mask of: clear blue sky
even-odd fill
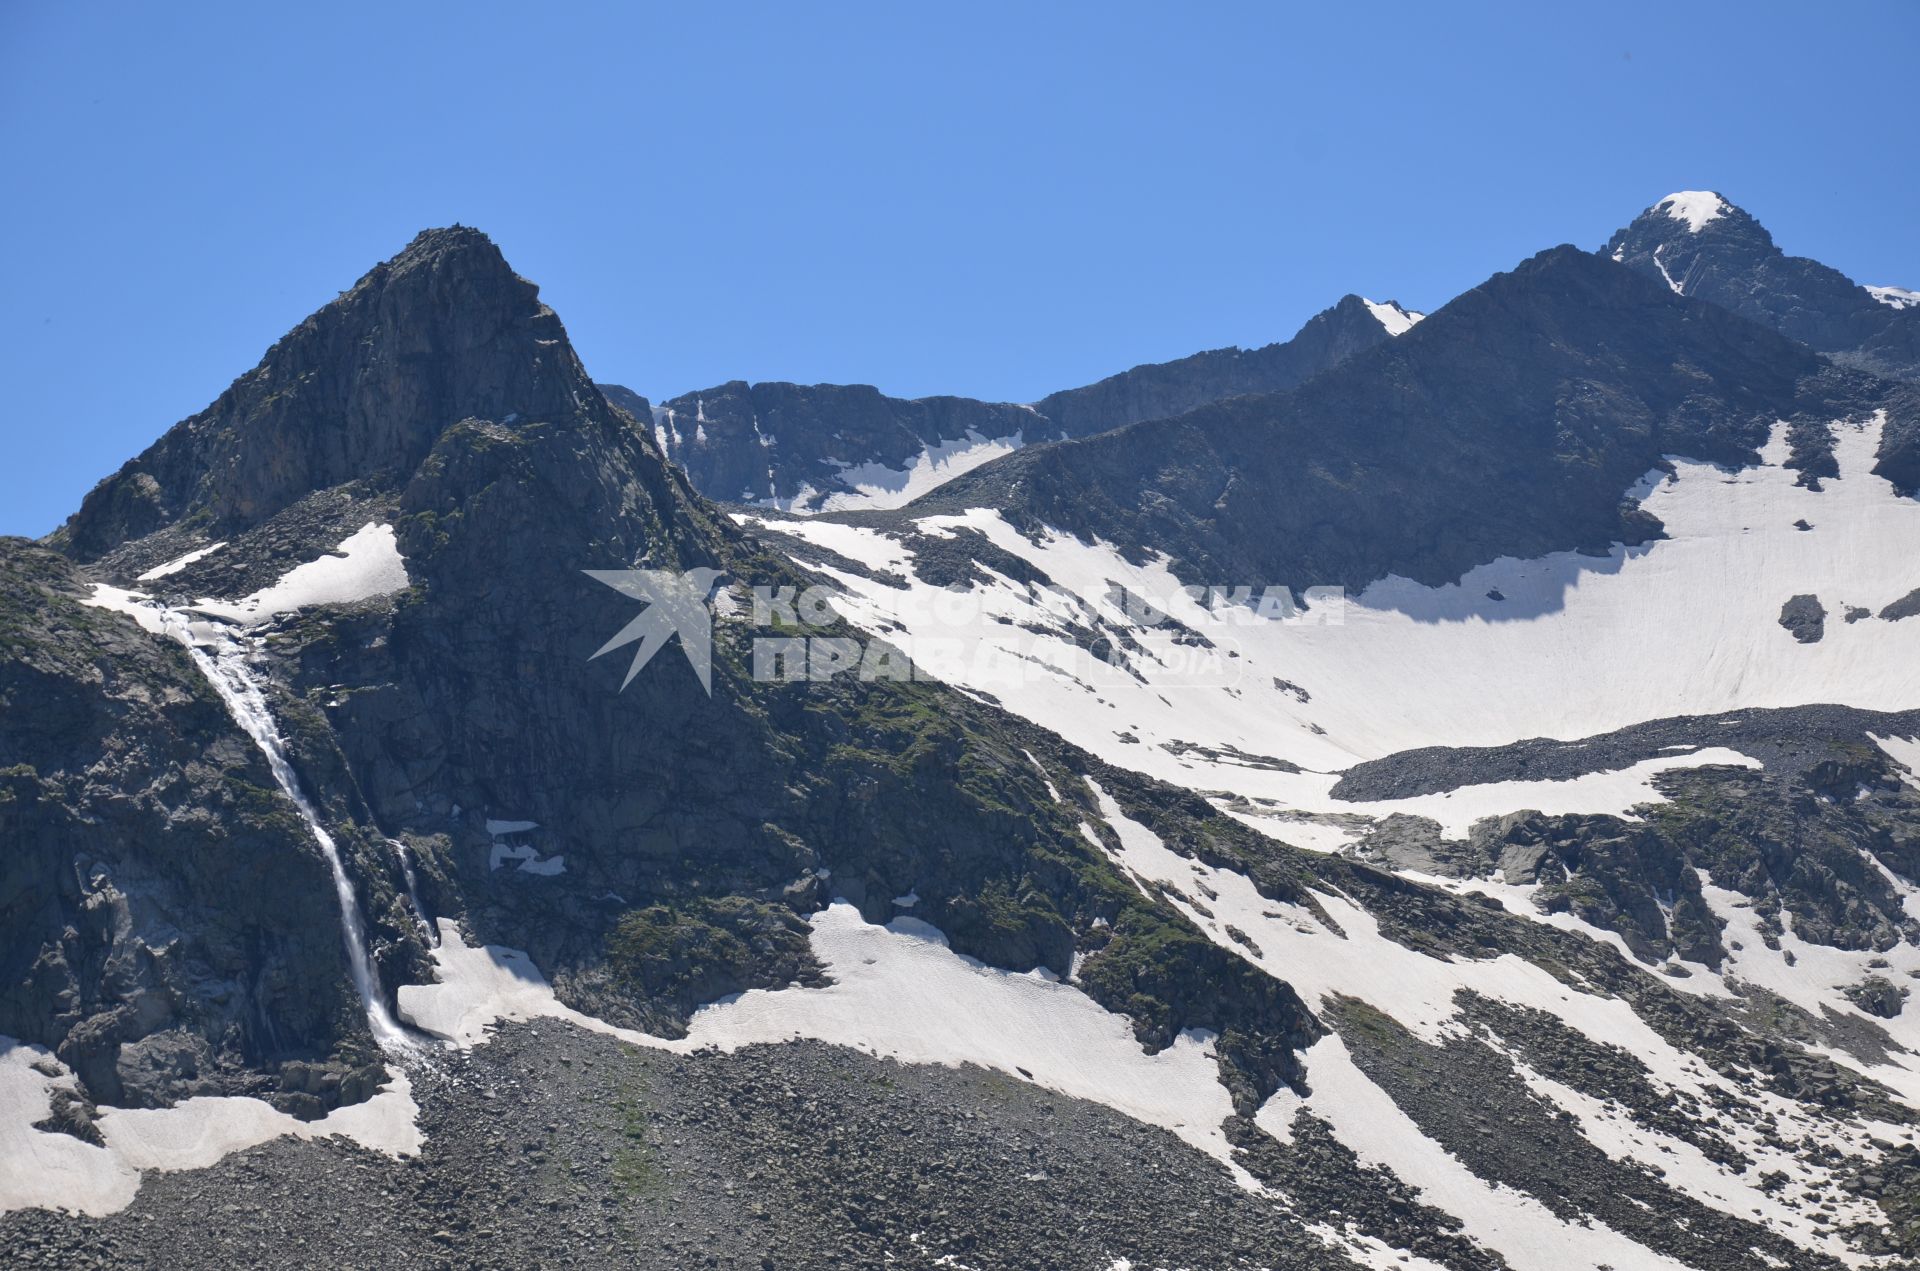
[[[9,0],[0,5],[0,240],[6,252],[0,347],[8,422],[0,480],[0,532],[48,532],[96,481],[254,364],[270,342],[424,227],[457,221],[485,228],[561,314],[591,372],[657,398],[737,378],[872,382],[890,392],[1030,399],[1143,361],[1281,338],[1347,290],[1427,309],[1539,249],[1565,240],[1589,247],[1673,188],[1717,188],[1756,214],[1789,251],[1820,257],[1866,282],[1920,286],[1920,190],[1912,69],[1920,60],[1920,4],[1240,5],[814,3],[625,5],[84,3]]]

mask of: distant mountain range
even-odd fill
[[[1253,350],[1214,349],[1171,362],[1145,365],[1028,405],[984,402],[955,397],[897,400],[866,386],[734,382],[653,405],[626,387],[602,385],[610,401],[652,427],[661,450],[710,498],[798,512],[895,508],[980,464],[1034,442],[1077,438],[1151,418],[1167,417],[1229,396],[1285,390],[1412,327],[1422,315],[1350,295],[1310,320],[1292,339]]]

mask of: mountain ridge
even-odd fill
[[[867,514],[874,522],[993,506],[1019,523],[1097,535],[1131,552],[1152,548],[1170,553],[1183,576],[1358,588],[1393,573],[1427,583],[1445,582],[1494,557],[1638,543],[1658,530],[1621,502],[1625,491],[1671,452],[1745,467],[1777,418],[1869,412],[1884,401],[1897,410],[1890,436],[1912,426],[1913,394],[1861,374],[1825,369],[1816,353],[1718,306],[1676,295],[1633,270],[1570,246],[1551,249],[1449,302],[1402,338],[1376,347],[1289,392],[1231,399],[1180,416],[1016,454],[961,477],[897,514]],[[1694,361],[1676,366],[1670,344]]]
[[[928,488],[997,456],[1036,442],[1075,437],[1176,413],[1227,396],[1291,387],[1357,353],[1402,333],[1420,319],[1394,302],[1373,302],[1351,294],[1312,318],[1290,339],[1253,349],[1223,348],[1141,366],[1029,403],[993,403],[949,395],[899,400],[870,386],[736,381],[655,403],[620,385],[602,385],[610,397],[652,430],[662,450],[711,498],[797,512],[899,506]]]

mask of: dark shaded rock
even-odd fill
[[[1538,884],[1533,902],[1546,912],[1570,912],[1593,927],[1618,933],[1635,956],[1650,963],[1672,956],[1717,967],[1726,955],[1719,938],[1723,926],[1700,894],[1698,878],[1682,856],[1652,827],[1611,817],[1578,815],[1546,816],[1535,811],[1482,820],[1473,827],[1472,844],[1479,857],[1495,860],[1508,884]]]
[[[670,460],[683,469],[697,490],[717,500],[814,508],[831,494],[852,491],[849,468],[869,484],[886,484],[886,470],[905,471],[927,449],[943,442],[1035,442],[1060,436],[1050,421],[1023,406],[944,396],[910,400],[889,397],[869,385],[800,385],[788,383],[736,381],[662,401],[639,420]],[[612,386],[622,400],[645,401],[629,391]]]
[[[1794,596],[1783,604],[1779,619],[1780,625],[1788,631],[1796,641],[1805,644],[1817,643],[1823,638],[1826,610],[1816,596],[1803,594]]]
[[[1698,749],[1703,737],[1759,760],[1775,776],[1788,779],[1832,758],[1837,750],[1855,750],[1872,745],[1868,734],[1906,736],[1920,732],[1920,711],[1883,712],[1831,705],[1748,710],[1706,716],[1679,716],[1632,725],[1611,733],[1575,739],[1537,738],[1491,747],[1427,747],[1358,763],[1344,772],[1332,792],[1336,799],[1360,801],[1399,799],[1448,791],[1467,785],[1526,780],[1564,781],[1592,773],[1620,770],[1680,750]]]
[[[1170,416],[1225,397],[1288,389],[1391,336],[1362,299],[1349,295],[1305,324],[1292,339],[1258,348],[1210,350],[1171,362],[1144,365],[1083,387],[1057,392],[1031,406],[945,396],[911,399],[888,397],[872,386],[735,381],[654,404],[620,385],[602,385],[608,399],[640,423],[700,492],[714,499],[813,510],[835,494],[853,492],[855,481],[883,485],[926,453],[953,442],[963,447],[991,441],[1013,446],[1087,435],[1147,419]]]
[[[1283,391],[1393,338],[1361,297],[1350,295],[1308,321],[1292,339],[1251,350],[1232,348],[1202,352],[1177,361],[1141,366],[1083,387],[1055,393],[1035,404],[1035,408],[1068,437],[1086,436],[1146,420],[1167,418],[1231,396]]]
[[[1866,1013],[1884,1019],[1892,1019],[1900,1015],[1910,991],[1906,986],[1896,985],[1882,976],[1870,976],[1859,984],[1851,986],[1846,990],[1847,997]]]
[[[252,527],[316,490],[374,477],[401,478],[424,460],[443,429],[461,418],[536,419],[571,413],[574,394],[592,390],[556,316],[537,300],[537,287],[514,274],[490,239],[474,229],[429,230],[277,342],[254,370],[239,379],[206,410],[177,426],[88,495],[80,510],[50,541],[84,562],[192,513],[208,534],[223,538]]]
[[[58,1088],[51,1093],[49,1116],[33,1124],[33,1128],[45,1132],[62,1133],[98,1147],[105,1147],[105,1140],[96,1123],[97,1112],[93,1104],[82,1095],[70,1089]]]
[[[1920,615],[1920,589],[1916,589],[1905,596],[1885,606],[1880,612],[1879,617],[1888,621],[1897,621]]]

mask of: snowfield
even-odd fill
[[[1455,1005],[1460,991],[1545,1012],[1598,1044],[1623,1048],[1646,1065],[1655,1084],[1723,1110],[1717,1125],[1756,1163],[1740,1174],[1706,1159],[1695,1146],[1634,1121],[1520,1067],[1538,1096],[1577,1119],[1587,1139],[1617,1159],[1661,1160],[1668,1185],[1722,1211],[1760,1223],[1803,1247],[1854,1261],[1847,1244],[1814,1225],[1809,1214],[1823,1205],[1844,1207],[1848,1221],[1874,1221],[1877,1207],[1863,1198],[1834,1199],[1844,1167],[1812,1166],[1789,1146],[1819,1143],[1850,1154],[1865,1147],[1856,1134],[1756,1087],[1730,1081],[1650,1028],[1619,998],[1572,987],[1531,962],[1511,955],[1480,961],[1439,957],[1407,948],[1381,934],[1374,917],[1338,893],[1315,893],[1326,920],[1308,908],[1267,899],[1244,875],[1189,859],[1169,850],[1150,829],[1126,817],[1105,789],[1091,785],[1106,821],[1121,845],[1114,858],[1145,891],[1157,884],[1219,946],[1289,982],[1311,1008],[1343,996],[1366,1002],[1429,1044],[1469,1032]],[[1385,1165],[1517,1267],[1677,1266],[1598,1224],[1571,1228],[1531,1198],[1479,1180],[1419,1130],[1350,1060],[1344,1043],[1332,1035],[1307,1052],[1309,1100],[1282,1089],[1260,1110],[1255,1123],[1284,1142],[1296,1109],[1306,1106],[1365,1160]],[[1750,918],[1728,934],[1747,943],[1723,977],[1695,964],[1688,990],[1729,997],[1742,979],[1778,990],[1791,963],[1764,948]],[[1812,982],[1854,983],[1871,956],[1794,943],[1782,947],[1817,960]],[[1864,1066],[1847,1055],[1827,1051],[1828,1056],[1915,1098],[1920,1092],[1920,1054],[1889,1065]],[[1837,991],[1795,996],[1817,1012],[1820,1001],[1867,1019]],[[1861,1127],[1888,1142],[1913,1143],[1911,1128],[1873,1123]],[[1920,949],[1901,946],[1892,975],[1920,965]],[[1758,1185],[1769,1170],[1786,1176],[1780,1191],[1771,1194]],[[1745,899],[1709,888],[1717,912]],[[1587,1259],[1587,1263],[1554,1262],[1555,1247]],[[1910,1047],[1920,1022],[1900,1034]]]
[[[96,1124],[106,1144],[100,1147],[62,1132],[34,1128],[49,1113],[56,1090],[77,1090],[76,1077],[46,1049],[0,1036],[0,1174],[0,1213],[36,1205],[96,1216],[116,1212],[132,1202],[144,1171],[197,1169],[209,1166],[231,1153],[284,1135],[307,1139],[338,1135],[395,1158],[417,1154],[423,1138],[416,1124],[417,1110],[405,1070],[394,1068],[387,1085],[366,1102],[337,1109],[318,1121],[301,1121],[258,1099],[239,1097],[192,1097],[166,1109],[103,1109]]]
[[[1413,747],[1493,746],[1540,736],[1573,740],[1676,715],[1826,703],[1890,710],[1920,706],[1920,621],[1842,620],[1851,606],[1875,613],[1920,586],[1920,501],[1901,498],[1872,471],[1884,420],[1834,424],[1839,475],[1818,492],[1796,485],[1781,424],[1756,467],[1736,472],[1680,458],[1630,492],[1666,525],[1667,538],[1595,558],[1566,551],[1536,560],[1497,559],[1440,588],[1388,577],[1341,604],[1321,605],[1291,619],[1258,616],[1245,605],[1210,605],[1181,595],[1181,580],[1160,559],[1133,566],[1113,546],[1046,532],[1033,542],[991,511],[923,518],[917,528],[930,535],[969,527],[1045,574],[1142,647],[1120,670],[1077,645],[1057,609],[1004,576],[974,590],[979,618],[959,625],[941,620],[941,590],[916,579],[906,589],[841,571],[846,616],[910,652],[926,673],[995,698],[1106,760],[1190,788],[1217,789],[1310,811],[1330,811],[1328,774]],[[912,570],[911,551],[881,530],[807,520],[776,527],[890,574]],[[1563,811],[1622,812],[1644,797],[1643,772],[1525,795]],[[1214,647],[1198,650],[1165,627],[1139,626],[1110,598],[1117,587],[1154,600]],[[1782,604],[1800,593],[1817,596],[1828,614],[1823,640],[1802,645],[1779,624]],[[1675,764],[1729,761],[1709,751],[1675,759]]]
[[[337,545],[338,555],[328,555],[291,569],[272,585],[233,603],[202,599],[192,607],[199,612],[249,626],[275,615],[311,606],[352,603],[402,591],[410,584],[392,526],[370,523]]]
[[[1377,302],[1363,298],[1363,302],[1374,317],[1391,336],[1398,336],[1404,334],[1424,318],[1424,314],[1407,310],[1395,302]]]
[[[790,500],[787,510],[798,512],[821,512],[896,509],[904,506],[941,485],[977,467],[1021,448],[1025,444],[1023,431],[1001,438],[987,438],[971,430],[966,437],[936,442],[919,453],[905,469],[895,469],[875,462],[841,466],[840,480],[852,489],[813,496],[810,502]]]
[[[819,989],[752,990],[698,1009],[684,1039],[670,1040],[606,1024],[560,1004],[540,970],[518,949],[467,946],[454,922],[441,920],[441,944],[433,951],[440,982],[399,989],[401,1018],[455,1046],[478,1045],[497,1020],[552,1017],[616,1036],[633,1044],[684,1052],[711,1047],[729,1051],[752,1044],[810,1037],[916,1063],[977,1064],[1067,1095],[1098,1102],[1168,1130],[1226,1163],[1231,1155],[1220,1126],[1233,1109],[1217,1074],[1209,1035],[1191,1031],[1156,1056],[1144,1052],[1127,1021],[1042,971],[1014,974],[953,953],[939,929],[912,917],[897,917],[884,926],[866,923],[852,905],[840,901],[813,915],[811,944],[835,983]]]

